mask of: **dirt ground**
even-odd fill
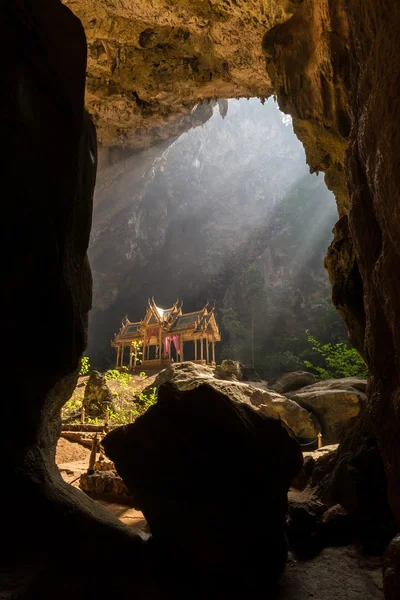
[[[89,462],[90,450],[81,445],[77,443],[71,442],[66,439],[60,438],[57,445],[56,456],[56,462],[59,466],[64,463],[71,463],[76,461],[87,460],[87,464]]]

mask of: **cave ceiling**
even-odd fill
[[[84,26],[88,43],[86,105],[95,122],[99,141],[102,146],[142,149],[180,134],[194,125],[201,124],[201,119],[193,123],[192,112],[198,104],[219,98],[257,97],[262,99],[275,94],[283,111],[293,115],[294,130],[305,146],[308,163],[312,172],[325,171],[327,185],[336,195],[340,216],[347,212],[348,205],[343,168],[343,156],[350,128],[347,112],[347,99],[349,70],[347,22],[341,0],[150,0],[65,0],[65,4],[79,17]]]
[[[106,146],[125,146],[141,148],[187,128],[187,116],[197,104],[216,98],[267,97],[274,91],[267,73],[262,48],[262,41],[266,31],[288,19],[293,12],[295,4],[276,0],[180,0],[176,1],[160,0],[66,0],[65,4],[80,18],[84,26],[88,43],[88,55],[86,104],[95,121],[99,141]]]

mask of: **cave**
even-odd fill
[[[3,373],[12,386],[4,388],[2,445],[5,468],[3,475],[3,535],[0,588],[7,598],[87,598],[110,595],[116,597],[162,597],[153,576],[158,564],[145,543],[99,506],[63,482],[55,464],[55,449],[61,426],[60,411],[76,384],[80,358],[87,345],[88,316],[92,302],[92,279],[87,255],[97,163],[108,158],[98,154],[96,138],[111,154],[123,146],[133,150],[167,142],[164,124],[168,123],[168,139],[192,126],[192,118],[205,118],[192,109],[212,99],[276,96],[280,110],[292,116],[294,131],[303,144],[311,172],[324,172],[326,185],[335,194],[339,217],[326,258],[335,304],[348,329],[350,342],[364,355],[369,366],[368,415],[385,469],[390,505],[398,525],[400,521],[399,380],[398,358],[400,301],[395,280],[399,261],[398,160],[400,137],[397,125],[400,7],[387,1],[342,0],[269,2],[193,2],[115,3],[78,0],[31,2],[21,0],[4,8],[1,26],[5,71],[2,118],[5,129],[4,210],[1,241],[7,264],[3,286],[1,314],[6,350],[3,356]],[[400,594],[399,537],[393,538],[383,562],[385,598],[395,600]],[[103,572],[100,553],[110,572],[120,574],[113,580]],[[73,552],[76,569],[71,578],[67,564]],[[132,588],[132,564],[141,576]],[[18,358],[24,354],[24,368],[22,377]]]

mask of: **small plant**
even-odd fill
[[[335,344],[322,344],[307,332],[308,342],[312,345],[312,349],[316,352],[324,359],[325,365],[324,367],[314,365],[309,361],[304,361],[304,365],[308,368],[314,371],[319,379],[323,379],[346,377],[355,377],[366,378],[368,375],[368,369],[366,363],[356,349],[350,347],[347,343],[343,342]]]
[[[105,377],[106,381],[111,380],[117,380],[122,387],[128,387],[129,382],[132,381],[132,375],[128,374],[128,368],[124,367],[120,371],[116,369],[110,369],[105,373]]]
[[[140,372],[139,374],[139,378],[140,377],[143,379],[147,378],[147,376],[145,372]]]
[[[79,375],[82,376],[86,375],[90,370],[90,366],[89,357],[85,356],[84,355],[81,359],[80,364],[80,368]]]
[[[154,387],[146,394],[142,392],[139,394],[138,399],[138,404],[141,410],[140,414],[142,414],[147,411],[148,408],[153,405],[156,404],[157,400],[157,391],[156,387]]]
[[[143,342],[133,341],[131,343],[131,347],[130,354],[131,352],[131,357],[134,357],[136,354],[136,364],[141,364],[142,362],[141,358],[143,355],[142,346],[143,348]]]

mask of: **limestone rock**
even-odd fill
[[[223,360],[220,365],[217,366],[215,372],[217,377],[227,380],[232,381],[242,381],[243,377],[240,364],[238,361],[228,360]]]
[[[321,535],[323,539],[323,545],[346,545],[351,543],[355,531],[353,519],[346,510],[340,504],[336,504],[325,511],[322,518],[321,531]]]
[[[80,477],[79,484],[81,490],[91,495],[98,497],[111,497],[114,499],[128,499],[130,496],[129,492],[122,480],[114,471],[100,470],[102,471],[96,471],[92,474],[84,474]]]
[[[247,364],[242,364],[241,362],[240,367],[242,375],[242,380],[245,381],[260,382],[261,380],[260,375],[256,372],[255,368]]]
[[[228,381],[215,378],[213,368],[189,362],[172,364],[160,373],[153,384],[157,389],[165,382],[173,383],[181,391],[194,389],[203,383],[206,383],[228,398],[237,402],[251,405],[267,416],[280,419],[291,429],[296,437],[307,439],[314,439],[320,430],[320,426],[317,419],[313,415],[293,401],[272,391],[256,387],[248,383],[233,381]]]
[[[265,68],[265,60],[262,54],[262,39],[266,29],[290,17],[297,7],[291,2],[284,5],[271,1],[249,4],[240,0],[234,3],[212,1],[208,3],[180,0],[179,5],[161,0],[152,3],[128,0],[123,3],[111,3],[106,0],[65,0],[82,22],[88,39],[88,72],[86,100],[90,112],[94,114],[99,138],[103,145],[145,147],[171,136],[196,105],[213,98],[254,97],[267,98],[272,90]]]
[[[347,13],[353,41],[353,56],[357,69],[351,72],[352,91],[350,105],[352,123],[351,136],[346,155],[346,170],[351,198],[351,209],[349,213],[349,225],[363,286],[363,301],[366,315],[365,350],[370,369],[369,404],[375,433],[389,479],[388,484],[391,504],[400,525],[400,496],[398,490],[400,478],[399,415],[400,382],[399,377],[400,291],[396,281],[400,266],[400,214],[397,208],[400,202],[397,161],[400,151],[400,132],[397,113],[392,103],[397,94],[397,78],[393,78],[392,72],[398,73],[400,63],[399,42],[400,4],[385,0],[364,2],[357,0],[347,4]]]
[[[400,535],[397,535],[391,542],[386,553],[385,554],[383,562],[384,586],[385,600],[397,600],[400,596]]]
[[[107,408],[112,409],[113,407],[113,398],[112,393],[107,384],[105,377],[97,371],[92,371],[86,386],[84,395],[83,404],[85,411],[85,415],[93,418],[97,417],[104,418]]]
[[[355,378],[345,378],[343,379],[322,381],[294,392],[287,394],[289,398],[293,400],[301,406],[313,413],[321,424],[323,440],[324,444],[335,444],[339,442],[343,429],[350,419],[358,415],[361,410],[366,406],[366,397],[365,393],[366,385],[366,381]]]
[[[287,373],[281,376],[271,385],[271,389],[281,394],[283,394],[311,385],[315,382],[315,376],[311,373],[304,371],[299,371],[295,372]]]
[[[320,528],[321,528],[322,517],[327,507],[321,501],[307,498],[301,499],[289,498],[288,525],[288,538],[291,547],[300,558],[309,558],[315,555],[321,548]]]
[[[381,553],[396,532],[396,528],[388,500],[387,482],[382,460],[373,431],[368,411],[362,411],[358,416],[350,421],[345,428],[341,442],[337,450],[321,458],[318,464],[318,478],[315,467],[313,477],[317,496],[327,505],[340,504],[348,513],[354,521],[355,530],[364,546],[370,551]]]
[[[214,571],[232,583],[277,577],[285,562],[286,550],[284,535],[287,494],[291,480],[299,473],[303,461],[300,446],[279,421],[265,417],[251,408],[248,404],[234,402],[208,385],[201,385],[189,391],[180,391],[172,384],[164,384],[159,389],[158,402],[132,424],[114,430],[104,438],[103,445],[107,456],[112,460],[131,493],[135,508],[142,510],[152,532],[154,543],[160,543],[168,554],[174,553],[195,566],[205,576]],[[246,527],[237,527],[238,510],[247,517]]]

